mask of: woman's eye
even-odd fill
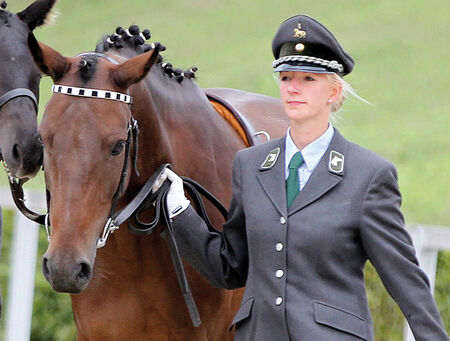
[[[287,76],[283,76],[279,79],[282,81],[288,81],[289,79],[289,77]]]
[[[315,79],[314,78],[310,76],[306,76],[305,79],[305,80],[310,81],[314,81]]]
[[[126,141],[118,141],[114,146],[111,152],[112,157],[113,156],[116,156],[120,154],[122,152],[123,148],[126,143]]]

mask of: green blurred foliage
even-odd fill
[[[450,226],[450,179],[450,148],[448,110],[450,103],[448,92],[450,82],[449,71],[450,5],[449,0],[378,0],[303,1],[291,0],[190,0],[135,0],[121,1],[99,0],[58,0],[56,7],[60,14],[55,24],[37,29],[36,37],[67,56],[94,49],[96,43],[105,33],[112,33],[117,25],[125,26],[137,24],[152,31],[152,41],[160,41],[168,48],[162,55],[177,67],[186,68],[198,66],[198,83],[203,87],[229,87],[278,96],[278,88],[271,71],[272,56],[270,46],[271,39],[281,21],[294,14],[305,13],[315,17],[327,25],[356,60],[355,71],[346,78],[371,105],[349,100],[344,106],[336,125],[347,138],[376,152],[393,162],[397,166],[403,198],[403,210],[407,223],[419,223]],[[39,258],[37,266],[32,332],[32,341],[75,340],[75,332],[69,296],[53,292],[41,273]],[[398,308],[386,292],[373,268],[369,264],[366,270],[366,282],[377,341],[400,341],[403,330],[403,320]],[[450,327],[450,252],[440,252],[435,293],[438,306],[448,331]],[[11,233],[11,212],[5,211],[4,243],[0,268],[0,282],[6,297]],[[50,96],[51,81],[45,77],[41,84],[40,116]],[[17,12],[26,7],[31,0],[8,0],[8,9]],[[39,257],[46,252],[45,232],[40,233]],[[28,186],[43,191],[43,182],[41,176]],[[0,185],[6,185],[6,177],[0,177]]]

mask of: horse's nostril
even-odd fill
[[[43,273],[46,278],[48,278],[50,271],[49,273],[48,263],[48,259],[45,257],[43,257],[42,267]]]
[[[12,155],[14,159],[19,160],[19,155],[20,157],[19,150],[19,146],[18,144],[14,144],[14,145],[12,149]]]
[[[43,152],[41,149],[39,156],[39,162],[38,160],[39,165],[43,165]]]
[[[80,270],[76,276],[76,279],[79,281],[87,281],[90,279],[91,273],[91,268],[89,264],[84,262],[80,263]]]

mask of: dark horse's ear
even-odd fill
[[[155,48],[150,51],[138,56],[128,60],[125,62],[119,65],[112,71],[111,76],[116,85],[120,88],[125,90],[131,85],[138,82],[146,76],[152,66],[158,59],[159,53],[161,49],[161,45],[159,43],[155,45]]]
[[[70,70],[71,62],[71,58],[67,58],[61,55],[60,53],[46,45],[37,41],[32,32],[30,32],[28,36],[28,46],[31,53],[36,64],[43,73],[50,76],[55,83],[65,74]]]
[[[30,5],[25,9],[17,14],[20,19],[26,23],[31,31],[38,26],[42,25],[44,23],[56,1],[57,0],[36,0]]]

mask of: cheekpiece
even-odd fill
[[[275,72],[288,71],[296,71],[318,73],[336,73],[342,76],[349,74],[352,70],[354,65],[354,59],[341,46],[332,33],[324,26],[314,19],[306,15],[296,15],[284,21],[280,26],[272,42],[272,49],[275,60],[272,65]]]

